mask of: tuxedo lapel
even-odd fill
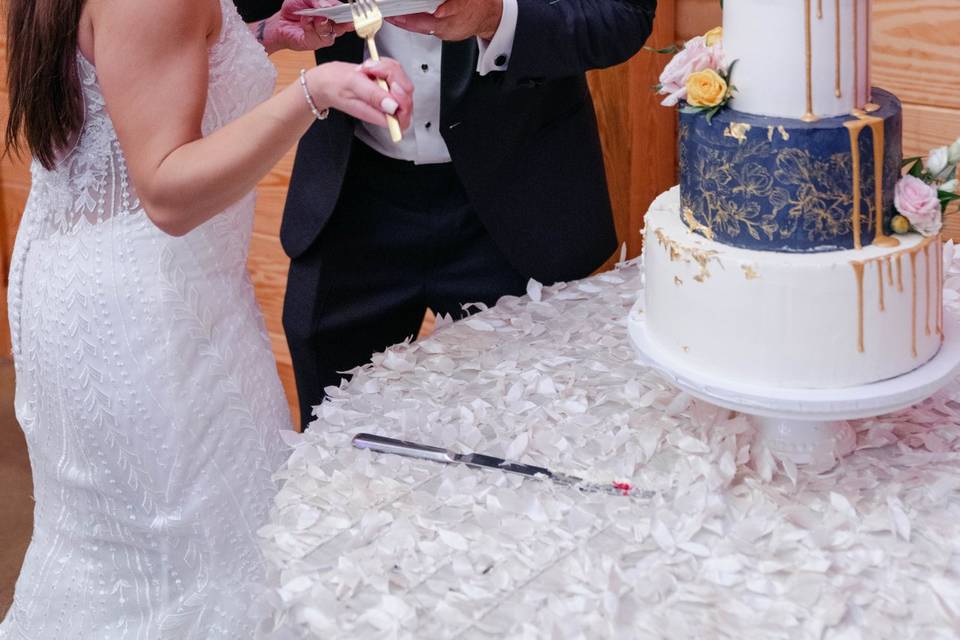
[[[457,42],[445,42],[443,46],[441,78],[442,83],[441,90],[441,111],[446,114],[464,97],[477,67],[478,48],[475,37]]]

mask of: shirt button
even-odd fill
[[[421,65],[421,70],[424,72],[428,72],[429,70],[429,65],[424,63],[424,64]]]
[[[508,61],[508,57],[502,53],[501,55],[497,56],[494,62],[496,66],[501,67],[505,66]]]
[[[425,125],[425,128],[429,130],[432,126],[432,124],[431,122],[427,122]]]

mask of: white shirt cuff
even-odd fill
[[[503,71],[507,69],[512,51],[517,26],[518,14],[518,0],[503,0],[503,7],[501,20],[498,28],[492,39],[488,41],[478,37],[479,53],[477,72],[481,75],[486,75],[494,71]]]

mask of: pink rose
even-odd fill
[[[689,76],[696,72],[708,69],[720,72],[723,64],[723,53],[721,45],[717,44],[707,47],[705,36],[698,36],[687,42],[682,50],[677,53],[661,74],[660,79],[661,87],[659,93],[668,95],[660,104],[670,107],[677,105],[679,101],[686,99],[687,93],[686,87]]]
[[[910,175],[906,175],[896,184],[894,204],[898,212],[909,220],[916,231],[925,236],[931,236],[937,234],[942,227],[942,212],[936,188],[920,179]]]

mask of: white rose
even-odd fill
[[[956,193],[957,188],[960,183],[956,178],[951,180],[940,185],[939,190],[950,193]]]
[[[945,146],[931,150],[926,160],[925,165],[927,170],[932,176],[936,177],[943,173],[949,164],[949,149]]]
[[[952,164],[960,163],[960,137],[949,147],[949,163]]]

